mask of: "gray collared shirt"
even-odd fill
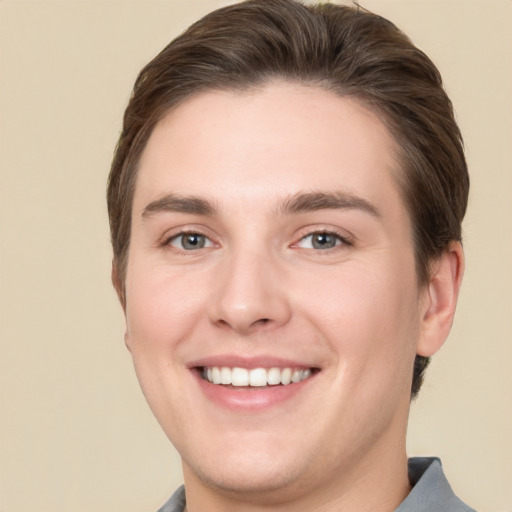
[[[409,477],[413,490],[394,512],[476,512],[466,505],[455,495],[444,474],[440,460],[436,458],[411,458],[408,465]],[[161,507],[158,512],[183,512],[186,503],[184,486],[180,486],[165,505]]]

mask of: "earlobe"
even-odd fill
[[[111,277],[112,283],[115,289],[122,307],[126,316],[126,303],[123,283],[122,282],[119,276],[118,268],[115,260],[113,260],[112,263]],[[126,346],[129,351],[131,351],[130,344],[130,339],[128,331],[128,327],[126,327],[124,337],[124,341]]]
[[[452,325],[464,270],[464,255],[460,242],[453,242],[434,264],[434,268],[426,292],[426,300],[421,327],[421,333],[417,348],[417,354],[422,356],[429,357],[439,350],[448,336]]]
[[[111,278],[112,283],[117,294],[119,300],[124,312],[126,309],[126,304],[124,291],[124,287],[119,275],[117,262],[114,258],[112,261]]]
[[[124,336],[124,339],[125,345],[129,352],[131,353],[131,348],[130,339],[128,331],[128,328],[126,328]]]

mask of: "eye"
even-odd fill
[[[187,233],[182,233],[178,235],[174,236],[168,240],[167,244],[178,249],[188,251],[197,250],[213,246],[212,241],[207,237],[199,233],[189,232]]]
[[[308,235],[302,238],[297,245],[299,247],[308,249],[323,250],[333,249],[333,248],[342,244],[348,245],[348,242],[346,240],[335,233],[329,232],[316,232]]]

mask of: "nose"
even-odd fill
[[[225,259],[215,278],[215,284],[210,303],[210,320],[218,326],[231,329],[239,334],[245,335],[264,330],[269,330],[286,324],[291,316],[291,310],[289,298],[287,292],[285,272],[267,255],[263,254],[263,251],[250,253],[244,250]]]

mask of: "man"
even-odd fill
[[[290,0],[256,0],[230,6],[207,15],[169,45],[141,71],[128,106],[109,181],[108,202],[114,252],[113,281],[126,315],[126,340],[146,399],[160,424],[181,455],[185,482],[161,511],[341,510],[346,511],[472,510],[453,495],[437,459],[406,459],[405,441],[410,399],[417,395],[428,360],[443,344],[451,327],[464,267],[460,226],[466,207],[469,182],[459,131],[437,69],[393,24],[362,9],[330,5],[305,6]]]

